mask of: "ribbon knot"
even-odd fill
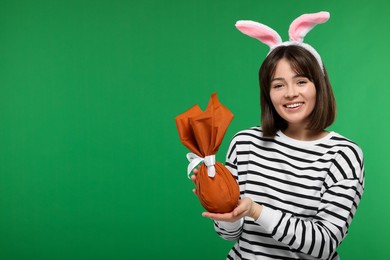
[[[207,166],[208,174],[209,177],[214,177],[215,175],[215,168],[214,166],[216,162],[215,159],[215,155],[209,155],[203,158],[193,153],[188,153],[186,157],[187,157],[188,161],[190,162],[187,169],[187,174],[188,178],[190,178],[190,174],[194,168],[202,162]]]

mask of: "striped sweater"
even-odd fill
[[[301,141],[289,138],[279,131],[274,138],[263,138],[261,127],[255,127],[236,134],[231,142],[226,160],[226,166],[238,181],[242,198],[249,197],[254,201],[264,206],[262,212],[258,219],[245,218],[233,223],[215,221],[214,226],[217,233],[226,240],[237,240],[226,259],[339,259],[336,249],[346,235],[361,198],[364,188],[364,164],[362,151],[356,144],[335,132],[331,132],[323,138],[315,141]]]

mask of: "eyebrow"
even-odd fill
[[[279,77],[271,79],[271,82],[278,80],[284,80],[286,79],[282,77]],[[307,76],[303,75],[297,75],[299,74],[293,76],[294,80],[296,78],[304,77],[302,78],[307,78]]]
[[[271,79],[271,82],[278,80],[285,80],[285,78],[281,77],[277,77],[279,78],[275,78]]]

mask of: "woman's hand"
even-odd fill
[[[238,205],[232,212],[226,213],[219,213],[203,212],[202,216],[218,221],[234,222],[246,216],[250,217],[256,220],[258,219],[261,213],[262,207],[262,206],[252,201],[252,199],[248,198],[244,198],[240,200],[239,199]]]
[[[252,201],[252,199],[248,198],[243,198],[241,201],[240,199],[237,206],[232,212],[220,214],[222,213],[216,213],[206,212],[202,213],[202,216],[215,220],[220,221],[234,222],[243,217],[246,216],[252,217],[254,220],[258,219],[260,215],[262,210],[262,206]],[[196,176],[199,170],[195,169],[193,171],[194,174],[191,177],[191,179],[195,185],[196,183]],[[198,193],[196,188],[192,190],[195,195],[198,196]]]

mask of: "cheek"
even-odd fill
[[[270,98],[271,102],[274,107],[277,107],[278,102],[279,98],[277,94],[278,93],[276,93],[273,91],[271,91],[270,94]]]
[[[308,93],[307,94],[307,99],[308,99],[311,112],[313,111],[316,104],[316,93],[315,88],[313,92],[313,90]]]
[[[305,89],[305,91],[301,93],[306,97],[306,99],[311,103],[315,104],[316,102],[316,90],[314,86],[315,85],[311,86]]]
[[[310,94],[312,95],[310,95],[313,105],[317,104],[316,103],[316,91],[314,87],[314,89]]]

